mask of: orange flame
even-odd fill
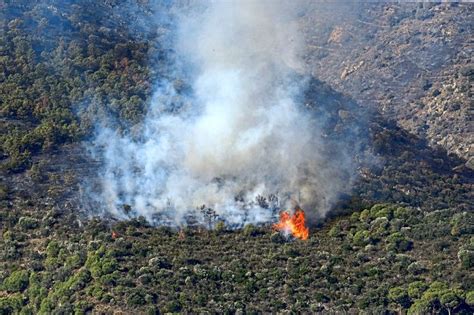
[[[303,210],[298,208],[292,215],[289,211],[284,211],[280,213],[280,220],[278,223],[274,224],[274,228],[280,231],[290,232],[294,237],[304,240],[307,240],[309,236],[309,230],[305,224],[305,214]]]

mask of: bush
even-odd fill
[[[328,235],[331,237],[336,237],[340,235],[341,231],[341,230],[338,224],[335,225],[329,230]]]
[[[418,275],[426,271],[425,267],[420,263],[416,261],[412,263],[407,267],[407,271],[412,274],[414,275]]]
[[[60,249],[59,244],[57,241],[53,240],[49,242],[48,245],[46,249],[48,257],[57,257],[58,254]]]
[[[89,252],[85,265],[89,269],[91,273],[94,278],[99,278],[103,275],[109,274],[115,271],[118,265],[117,260],[112,257],[107,257],[107,255],[104,255],[105,249],[104,247],[100,247],[97,251],[93,252]]]
[[[255,226],[251,224],[247,224],[244,228],[243,231],[244,235],[248,237],[252,236],[256,236],[258,233],[258,232]]]
[[[280,243],[280,244],[285,242],[285,238],[281,235],[282,234],[278,232],[274,232],[274,234],[273,232],[270,238],[273,243]]]
[[[462,300],[460,296],[460,292],[456,290],[449,289],[442,292],[439,297],[439,300],[442,305],[448,309],[452,309],[455,308],[461,304]]]
[[[20,294],[17,294],[13,295],[1,297],[0,298],[0,314],[7,314],[18,313],[24,304],[22,295]]]
[[[38,220],[34,218],[25,216],[20,218],[18,222],[18,223],[21,228],[25,230],[32,229],[36,228],[38,225]]]
[[[422,297],[426,302],[432,303],[439,299],[442,293],[443,292],[448,289],[448,287],[446,283],[438,281],[434,281],[429,287],[428,290],[425,291]]]
[[[384,217],[390,220],[393,218],[393,213],[390,209],[386,208],[384,208],[377,211],[374,216],[376,218],[380,218]]]
[[[370,243],[371,241],[369,231],[365,230],[360,231],[356,232],[353,238],[353,241],[355,245],[360,246],[364,246]]]
[[[127,305],[130,306],[135,306],[142,305],[146,304],[145,297],[145,293],[138,289],[134,290],[133,290],[127,298]]]
[[[468,234],[468,235],[474,233],[474,215],[471,213],[464,212],[462,213],[456,213],[453,217],[450,222],[451,226],[451,235],[456,236],[458,236]]]
[[[394,250],[398,252],[402,252],[407,251],[411,249],[414,243],[399,232],[396,232],[388,236],[386,240],[387,244],[387,250]]]
[[[428,314],[430,310],[430,303],[424,300],[416,300],[411,306],[408,311],[408,314],[413,315]]]
[[[458,253],[458,259],[462,267],[468,269],[474,266],[474,251],[469,250],[465,249],[461,249]]]
[[[409,217],[409,213],[408,209],[402,207],[398,207],[398,208],[394,210],[393,214],[394,218],[400,219],[404,219],[403,220]]]
[[[3,285],[4,290],[8,291],[9,292],[19,292],[24,290],[28,287],[29,279],[29,275],[28,271],[22,270],[18,271],[14,271],[9,277],[4,280]]]
[[[428,287],[423,281],[416,281],[411,283],[410,283],[408,287],[408,293],[409,297],[413,299],[417,299],[421,297],[423,293]]]
[[[173,300],[173,301],[168,302],[166,306],[166,312],[176,313],[181,311],[182,307],[181,303],[177,300]]]
[[[389,290],[388,297],[389,299],[397,304],[401,305],[404,309],[409,307],[411,303],[408,294],[404,288],[400,287],[396,287]]]
[[[7,199],[9,191],[8,188],[8,186],[1,184],[0,185],[0,201],[6,199]]]
[[[367,209],[363,210],[360,214],[360,217],[359,217],[361,221],[365,222],[369,221],[370,217],[370,211]]]
[[[224,222],[223,221],[219,221],[215,226],[215,231],[218,235],[219,234],[225,231],[226,227]]]
[[[466,296],[465,301],[469,306],[474,307],[474,291],[470,291],[466,293]]]

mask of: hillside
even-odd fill
[[[362,310],[379,313],[385,311],[396,313],[401,308],[410,308],[411,313],[424,313],[430,310],[439,313],[450,311],[466,314],[472,313],[473,301],[473,221],[472,213],[461,213],[453,209],[430,212],[393,205],[376,205],[369,209],[333,220],[321,228],[312,228],[309,241],[287,240],[269,227],[248,226],[242,230],[228,231],[221,227],[211,231],[190,229],[174,230],[149,226],[142,219],[110,224],[97,219],[84,222],[58,209],[45,211],[26,204],[19,210],[2,213],[2,272],[3,282],[0,306],[3,312],[52,313],[122,312],[140,314],[175,312],[197,313],[210,310],[217,313],[287,312],[355,312]]]
[[[349,95],[362,104],[374,107],[390,119],[395,120],[400,127],[421,138],[428,140],[431,146],[440,147],[469,161],[468,165],[472,168],[473,148],[473,132],[469,125],[472,118],[471,104],[473,71],[472,66],[472,6],[468,3],[439,4],[435,3],[408,3],[406,4],[364,4],[353,9],[349,13],[343,4],[314,9],[315,13],[303,18],[303,27],[307,35],[308,50],[307,61],[315,76],[327,82],[335,89]]]
[[[311,236],[306,241],[286,237],[273,229],[273,222],[234,229],[218,218],[209,219],[211,229],[194,222],[170,227],[153,225],[128,204],[122,204],[121,220],[103,211],[104,205],[97,201],[103,178],[104,157],[90,152],[101,123],[114,127],[117,133],[139,137],[159,82],[168,82],[175,92],[168,112],[177,112],[186,106],[193,89],[188,72],[176,67],[178,57],[171,47],[176,14],[188,10],[188,2],[108,1],[47,1],[0,3],[0,267],[0,314],[111,314],[117,312],[138,314],[185,313],[359,313],[412,313],[471,314],[474,310],[474,182],[472,116],[472,5],[468,3],[434,4],[312,4],[312,9],[298,14],[298,25],[305,42],[304,59],[307,75],[299,106],[320,125],[324,147],[318,154],[327,158],[326,171],[338,168],[336,154],[350,154],[356,173],[346,175],[352,189],[340,194],[327,215],[312,209],[305,209]]]

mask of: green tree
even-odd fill
[[[458,295],[459,293],[460,292],[450,289],[443,291],[440,295],[439,300],[442,306],[443,305],[447,310],[449,315],[451,314],[452,310],[459,306],[462,302],[462,298]]]
[[[410,306],[411,302],[408,294],[406,290],[402,287],[396,287],[390,289],[388,294],[388,298],[392,301],[400,306],[400,313],[402,308],[407,308]]]
[[[408,287],[408,294],[410,298],[415,299],[419,299],[428,287],[423,281],[416,281],[411,283],[410,283]]]
[[[28,287],[29,279],[29,275],[28,271],[24,270],[18,270],[20,271],[15,271],[8,277],[4,280],[3,285],[4,290],[8,291],[9,292],[19,292],[24,290]]]

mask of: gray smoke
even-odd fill
[[[305,8],[304,2],[254,1],[216,1],[190,9],[179,16],[174,47],[178,57],[190,73],[192,92],[185,96],[177,91],[176,84],[166,81],[159,82],[146,117],[141,126],[125,136],[112,128],[100,128],[92,150],[104,160],[99,200],[106,204],[104,211],[118,218],[125,218],[124,205],[130,205],[132,215],[143,215],[150,221],[160,223],[159,218],[165,218],[173,224],[183,224],[187,215],[199,213],[196,209],[203,205],[212,209],[229,224],[262,223],[272,220],[275,213],[255,202],[257,196],[279,196],[277,207],[289,207],[292,199],[308,212],[326,213],[341,193],[347,191],[350,186],[347,175],[352,167],[349,157],[342,153],[328,159],[328,151],[318,119],[309,114],[302,104],[302,95],[307,83],[302,57],[304,53],[304,43],[298,28],[298,16]]]

